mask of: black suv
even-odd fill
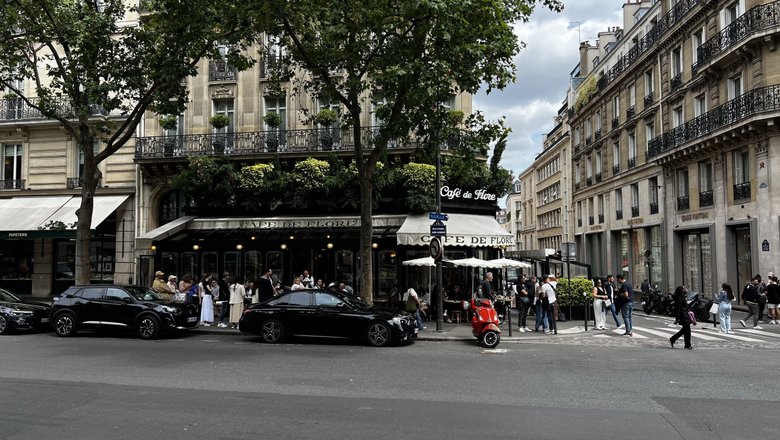
[[[50,318],[50,322],[58,336],[72,336],[82,327],[99,331],[109,329],[126,329],[135,330],[142,339],[152,339],[158,336],[161,332],[196,327],[198,323],[197,307],[192,304],[187,304],[165,300],[148,288],[130,285],[75,285],[53,300]]]

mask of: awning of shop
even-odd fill
[[[144,234],[141,235],[136,238],[136,249],[149,249],[154,241],[159,241],[176,234],[186,229],[189,223],[197,217],[194,216],[184,216],[178,218]]]
[[[66,227],[77,221],[76,213],[81,201],[80,196],[31,196],[29,197],[16,197],[0,200],[0,239],[66,238],[74,236],[74,229],[58,230],[43,229],[50,221],[62,221]],[[95,196],[94,201],[94,209],[92,219],[92,229],[101,223],[129,197],[127,194],[120,196]]]
[[[494,217],[484,215],[462,214],[448,214],[449,219],[445,223],[447,230],[447,235],[443,240],[444,246],[491,247],[499,247],[514,245],[514,236],[500,226]],[[409,215],[397,233],[397,245],[414,246],[427,246],[430,241],[430,227],[433,221],[429,219],[427,214],[422,215]]]
[[[361,223],[359,216],[320,216],[316,217],[296,216],[294,217],[246,217],[216,218],[200,217],[194,220],[188,225],[188,229],[195,230],[284,230],[309,229],[358,229]],[[373,215],[372,220],[373,228],[391,228],[400,226],[406,217],[402,215]]]

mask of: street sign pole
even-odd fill
[[[436,260],[436,274],[437,304],[436,331],[439,332],[443,331],[443,304],[442,285],[443,279],[441,258]],[[440,215],[441,213],[441,153],[439,149],[437,149],[436,160],[436,213]],[[437,221],[441,221],[440,217]]]

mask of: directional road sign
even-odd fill
[[[429,215],[429,219],[432,220],[443,221],[447,221],[448,219],[448,215],[444,213],[440,213],[430,212]]]

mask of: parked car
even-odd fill
[[[50,321],[57,335],[65,337],[75,335],[80,328],[88,328],[99,331],[108,329],[133,330],[143,339],[154,339],[162,333],[196,327],[198,323],[197,307],[192,304],[187,304],[165,300],[148,288],[130,285],[76,285],[68,289],[53,301],[50,316]]]
[[[0,288],[0,334],[5,335],[17,330],[48,329],[50,306],[44,303],[23,300],[7,290]]]
[[[407,313],[387,311],[376,311],[352,296],[323,290],[307,289],[288,292],[282,295],[259,304],[254,304],[245,310],[239,323],[239,328],[241,332],[259,335],[265,342],[276,343],[288,336],[303,336],[356,339],[374,346],[382,346],[405,341],[411,341],[417,331],[413,317]]]

